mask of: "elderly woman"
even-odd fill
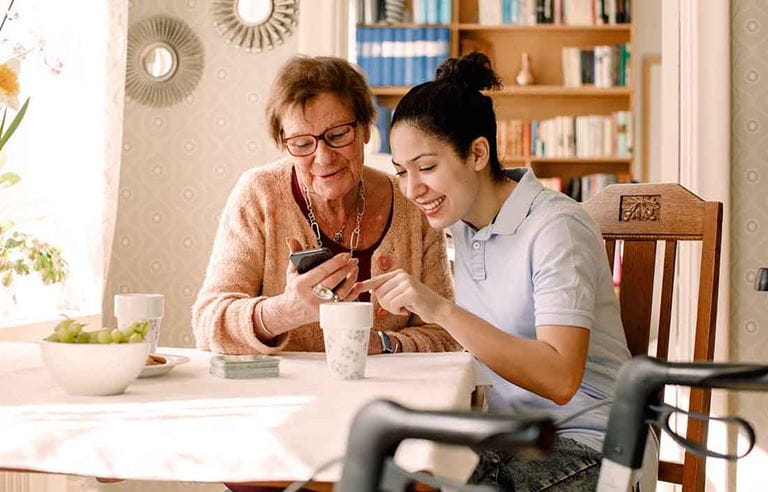
[[[273,86],[266,113],[272,138],[288,155],[277,162],[245,172],[228,198],[217,233],[204,282],[193,308],[193,325],[198,348],[231,354],[325,350],[318,323],[321,298],[332,290],[337,298],[346,299],[356,281],[398,269],[405,270],[445,297],[453,296],[443,234],[430,228],[418,204],[410,203],[400,192],[393,177],[364,166],[364,144],[368,141],[375,114],[371,93],[362,76],[345,60],[327,57],[295,57],[282,67]],[[459,350],[459,345],[440,326],[423,322],[417,315],[392,315],[374,301],[375,321],[369,344],[369,353]],[[289,261],[290,252],[323,246],[329,248],[335,256],[307,272],[299,273]]]

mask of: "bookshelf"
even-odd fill
[[[629,97],[631,93],[631,89],[627,87],[596,87],[592,86],[574,87],[565,87],[561,85],[534,85],[522,87],[518,86],[505,87],[498,91],[489,92],[490,96],[543,96],[574,97]],[[409,87],[405,86],[375,86],[371,88],[374,95],[382,97],[401,97],[408,91]]]
[[[513,155],[506,150],[500,157],[505,167],[530,166],[540,178],[560,178],[565,193],[572,178],[598,173],[631,176],[633,167],[631,126],[634,90],[634,74],[630,74],[620,84],[603,87],[594,85],[564,86],[563,48],[589,49],[593,47],[625,45],[629,53],[633,53],[635,25],[630,15],[628,22],[582,25],[551,23],[525,24],[532,18],[519,20],[518,24],[500,23],[488,24],[487,7],[497,0],[406,0],[406,11],[411,11],[415,3],[450,1],[450,23],[428,24],[413,23],[413,17],[402,23],[357,24],[358,27],[437,28],[448,29],[449,56],[460,56],[468,46],[480,46],[490,54],[495,69],[504,83],[504,89],[488,93],[493,97],[498,121],[539,122],[560,117],[583,117],[589,115],[610,116],[617,112],[626,112],[613,128],[624,128],[624,145],[598,144],[599,151],[588,153],[591,157],[577,157],[569,150],[556,153],[558,157],[534,155],[538,148],[534,145],[526,155]],[[499,5],[506,9],[511,4],[520,8],[519,15],[525,14],[522,9],[551,6],[550,15],[555,9],[576,8],[604,9],[614,16],[617,9],[629,9],[631,0],[498,0]],[[409,86],[372,86],[373,92],[382,108],[394,108]],[[517,86],[514,77],[520,70],[522,52],[529,53],[535,85]],[[609,148],[624,150],[606,155]],[[596,16],[590,13],[593,23]],[[576,5],[565,6],[570,1]],[[625,58],[622,63],[630,64]]]
[[[462,23],[457,25],[457,29],[464,32],[475,31],[511,31],[524,32],[531,31],[540,32],[545,31],[556,32],[579,32],[583,31],[596,32],[619,32],[628,31],[630,28],[628,24],[602,25],[577,25],[555,24],[519,25],[485,25],[474,23]]]

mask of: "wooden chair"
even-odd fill
[[[609,186],[583,206],[601,228],[611,269],[619,266],[614,264],[617,241],[623,241],[619,294],[622,319],[630,352],[634,355],[647,354],[649,350],[657,245],[661,241],[665,242],[663,262],[657,347],[655,356],[667,360],[669,353],[670,327],[677,247],[678,241],[698,241],[702,244],[693,360],[713,360],[714,351],[722,223],[722,203],[704,201],[679,184],[620,184]],[[705,459],[686,452],[683,463],[659,462],[659,480],[683,485],[683,492],[705,491]],[[689,397],[689,410],[708,416],[710,409],[710,392],[694,388]],[[706,444],[707,424],[689,418],[685,437]]]

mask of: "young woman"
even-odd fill
[[[600,231],[580,205],[564,195],[543,187],[529,168],[503,170],[497,156],[495,116],[491,98],[480,91],[501,87],[485,55],[474,53],[459,59],[449,59],[438,68],[436,80],[413,87],[399,103],[393,116],[391,138],[393,161],[401,192],[422,209],[433,229],[451,228],[456,250],[455,268],[456,302],[444,297],[404,271],[392,271],[355,285],[353,292],[371,291],[380,305],[393,314],[417,314],[425,323],[436,323],[479,359],[492,381],[487,397],[490,410],[498,412],[545,411],[562,419],[612,397],[615,374],[629,355]],[[546,461],[530,461],[497,451],[484,453],[470,482],[493,484],[504,490],[595,490],[599,469],[600,453],[609,407],[595,408],[562,423],[554,453]]]

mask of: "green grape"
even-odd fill
[[[67,318],[56,325],[55,329],[54,327],[55,332],[60,333],[68,332],[69,330],[69,326],[75,321],[72,319]]]
[[[136,331],[139,332],[139,328],[141,334],[146,337],[148,334],[150,330],[151,325],[149,321],[144,321]]]
[[[123,343],[127,340],[125,335],[121,330],[117,329],[114,329],[111,331],[112,343]]]
[[[82,331],[85,325],[72,319],[66,319],[59,323],[58,323],[54,329],[54,333],[58,334],[60,341],[67,343],[77,342],[79,343],[83,343],[84,337],[77,338]]]
[[[76,322],[69,324],[69,330],[76,338],[81,332],[85,325],[81,323]]]
[[[151,324],[147,321],[139,321],[131,324],[124,330],[129,331],[134,333],[138,333],[146,336],[148,332]]]
[[[68,331],[64,332],[59,333],[58,338],[59,336],[59,341],[65,343],[73,343],[75,340],[75,336],[72,332]]]
[[[122,343],[138,343],[143,341],[151,326],[149,321],[142,321],[134,323],[123,329],[111,329],[106,328],[94,331],[88,331],[84,330],[86,325],[75,320],[67,318],[56,325],[54,332],[44,339],[51,342],[70,343],[82,343],[99,344]]]
[[[90,341],[90,335],[91,334],[86,331],[81,331],[76,335],[75,336],[75,343],[89,343]]]

